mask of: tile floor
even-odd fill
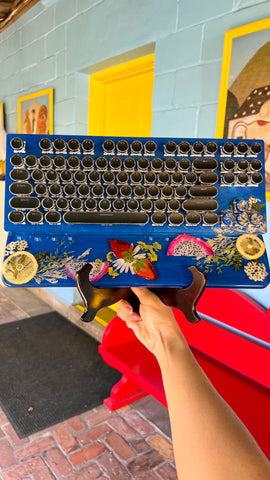
[[[58,479],[81,480],[103,480],[108,479],[115,480],[141,479],[148,480],[177,480],[174,463],[168,415],[168,411],[149,395],[131,404],[116,411],[111,412],[103,405],[23,439],[19,439],[4,413],[0,407],[0,480],[47,480]],[[0,329],[2,324],[51,311],[52,307],[38,298],[29,289],[0,287]]]

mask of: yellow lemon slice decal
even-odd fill
[[[5,279],[10,283],[18,285],[25,284],[29,282],[36,274],[38,269],[38,264],[34,256],[30,252],[24,251],[17,251],[9,256],[3,263],[2,268],[2,272]]]
[[[253,234],[243,234],[238,237],[236,243],[236,247],[239,253],[245,258],[251,260],[255,260],[262,256],[264,254],[265,250],[265,246],[262,240],[257,236]]]

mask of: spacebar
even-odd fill
[[[112,213],[104,212],[66,212],[63,216],[64,221],[69,224],[146,224],[148,221],[148,214],[141,212],[110,212]]]

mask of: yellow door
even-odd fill
[[[152,98],[154,75],[154,54],[150,54],[145,56],[98,72],[90,76],[89,117],[89,135],[114,136],[150,136],[152,123]],[[116,314],[117,306],[113,304],[111,307],[102,309],[96,315],[95,319],[105,327]]]
[[[128,136],[150,136],[151,132],[152,118],[152,98],[154,74],[154,54],[151,54],[98,72],[90,76],[89,119],[89,135]]]

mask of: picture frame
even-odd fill
[[[216,132],[216,138],[255,138],[265,140],[265,163],[266,197],[270,201],[270,18],[266,18],[225,32],[223,56],[220,85]]]
[[[53,87],[26,95],[18,98],[18,133],[31,134],[53,134]]]

